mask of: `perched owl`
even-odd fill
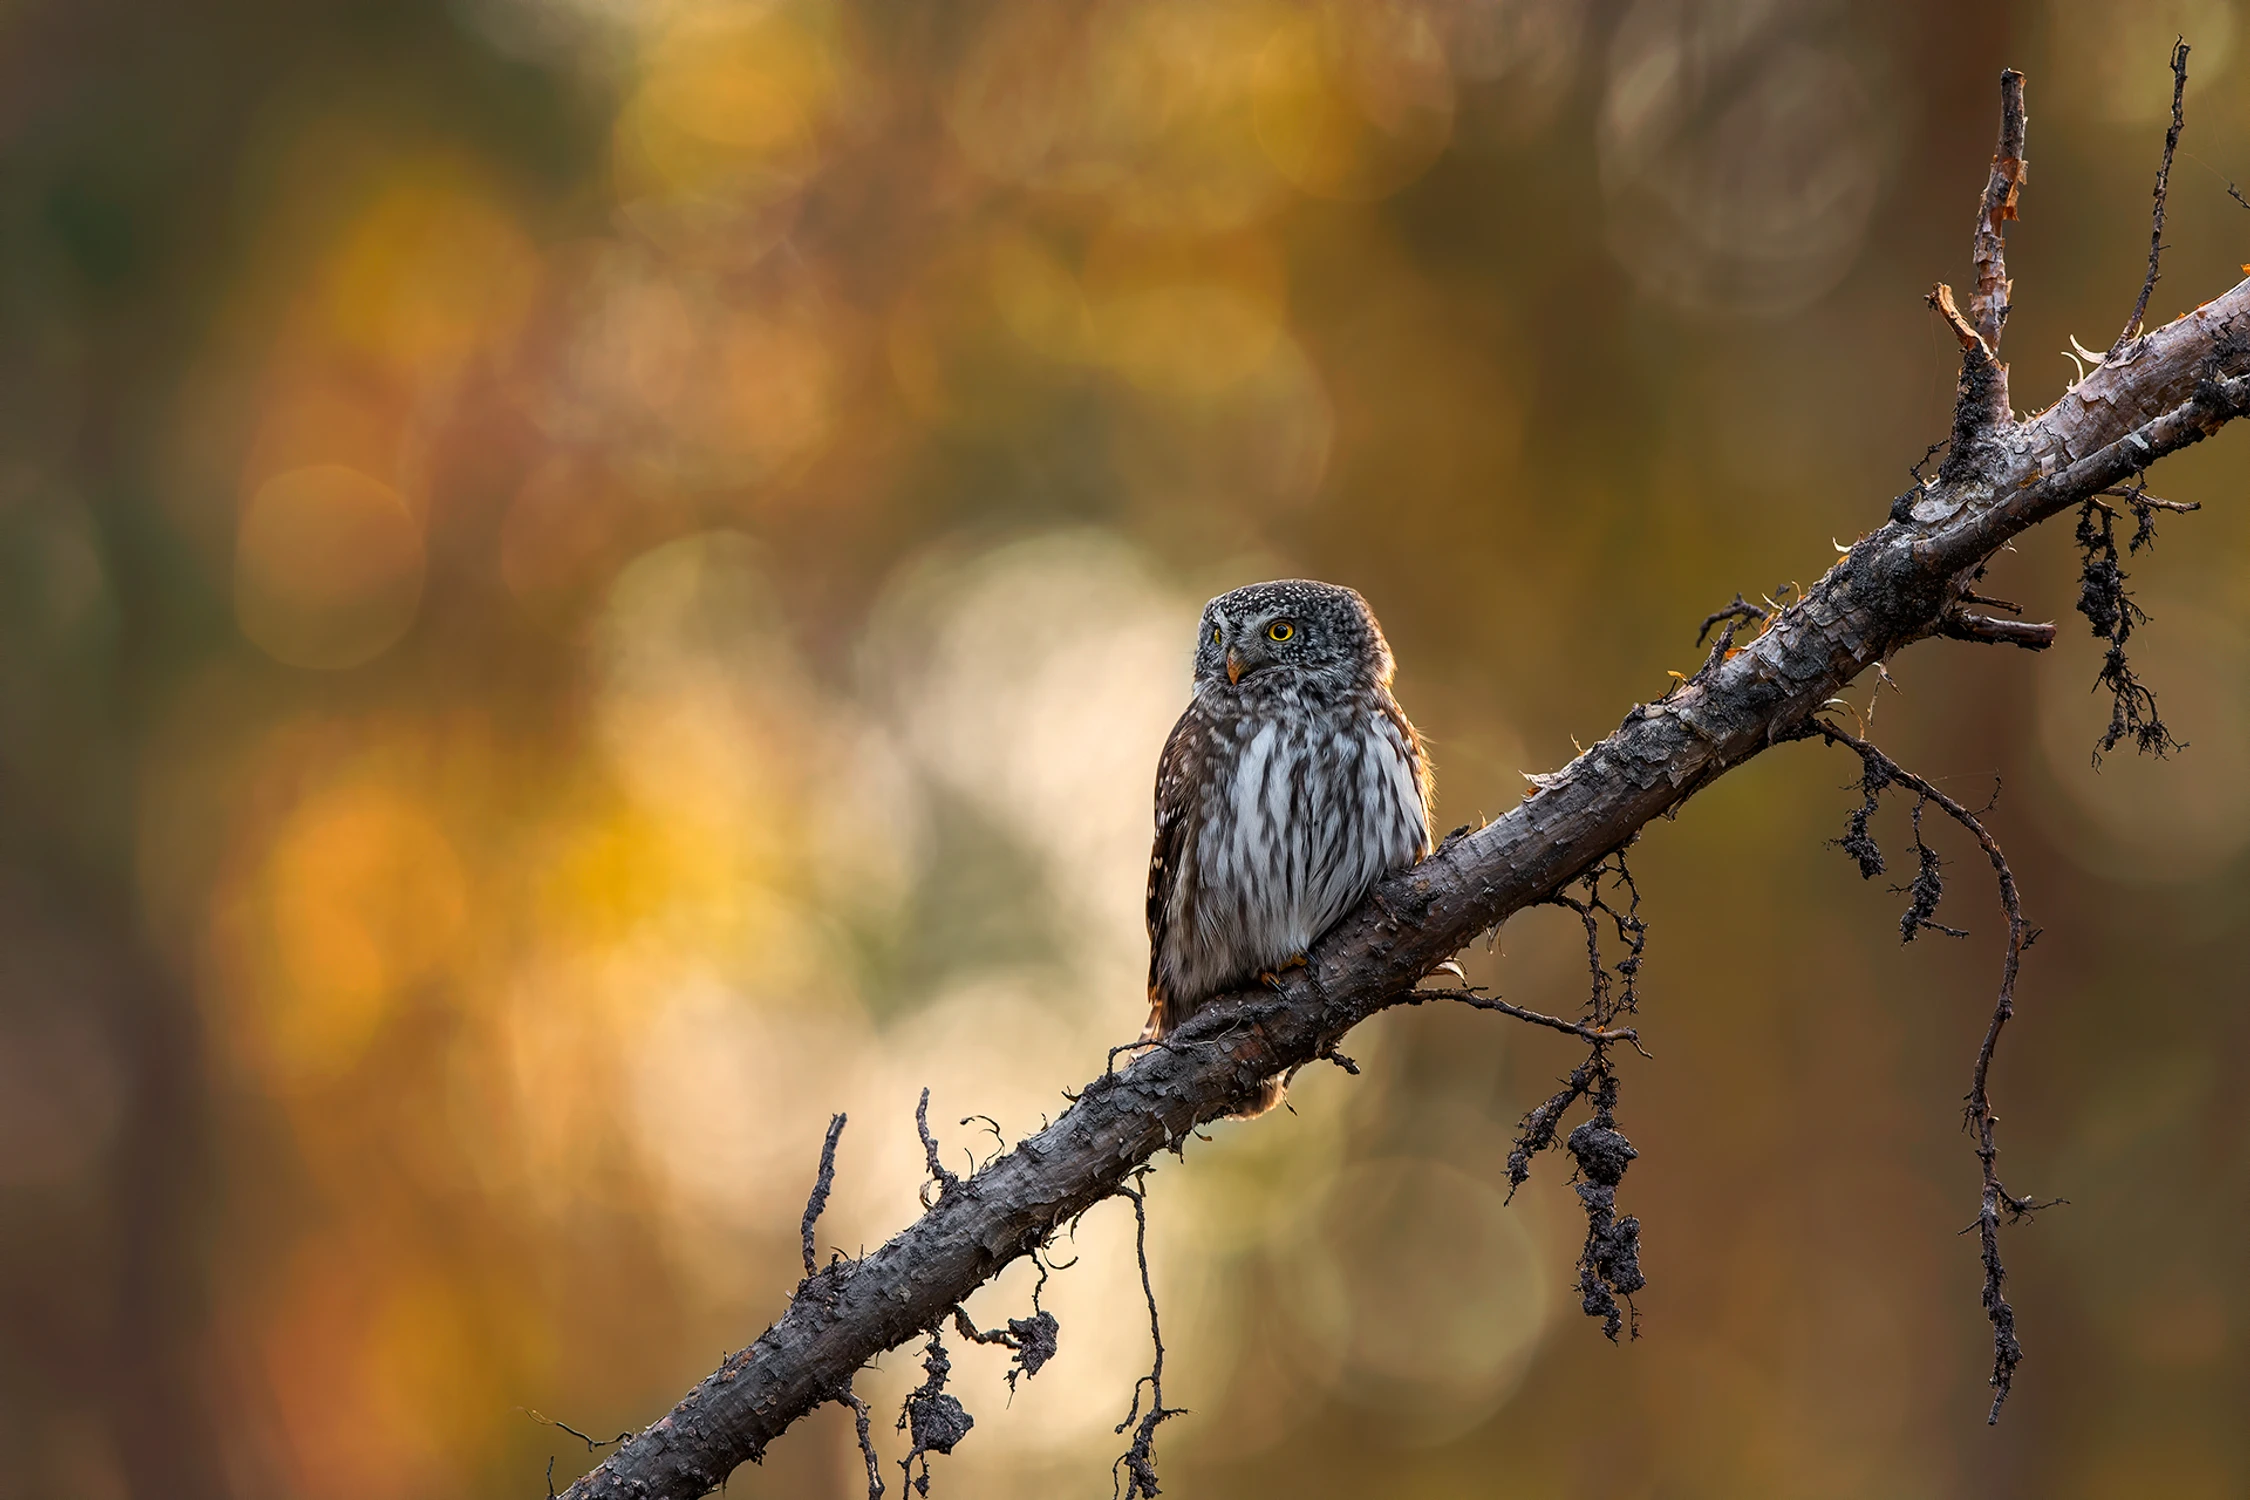
[[[1395,661],[1366,601],[1352,589],[1305,579],[1245,586],[1209,601],[1200,621],[1192,701],[1171,732],[1160,758],[1155,789],[1155,835],[1146,900],[1151,946],[1147,1040],[1161,1039],[1215,996],[1289,965],[1381,879],[1429,853],[1430,774],[1419,736],[1389,692]],[[1269,1080],[1254,1114],[1279,1102],[1281,1079]]]

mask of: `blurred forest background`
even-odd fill
[[[2065,388],[2070,338],[2106,348],[2138,289],[2175,31],[2196,48],[2157,320],[2232,285],[2250,251],[2250,33],[2231,0],[1850,6],[1818,0],[1113,0],[1085,5],[686,0],[17,0],[0,18],[0,1472],[7,1497],[534,1497],[590,1460],[534,1410],[603,1435],[644,1424],[774,1316],[798,1274],[796,1228],[829,1112],[851,1112],[822,1246],[871,1248],[915,1213],[914,1098],[925,1084],[955,1166],[1037,1125],[1140,1024],[1148,787],[1207,594],[1284,573],[1356,584],[1393,635],[1402,700],[1435,742],[1442,829],[1496,812],[1696,661],[1694,625],[1721,602],[1811,578],[1885,510],[1947,418],[1956,352],[1921,295],[1963,281],[2003,64],[2030,73],[2030,170],[2007,351],[2027,405]],[[2130,565],[2154,621],[2133,643],[2186,753],[2088,764],[2105,716],[2064,524],[2004,560],[1992,586],[2066,628],[2047,656],[1932,642],[1899,660],[1875,737],[1974,805],[1990,791],[2041,941],[1995,1081],[2008,1183],[2072,1201],[2006,1241],[2029,1357],[2001,1428],[1986,1430],[1973,1157],[1958,1114],[2000,957],[1986,873],[1948,829],[1958,943],[1896,941],[1901,904],[1835,852],[1857,766],[1801,745],[1737,772],[1641,842],[1648,1062],[1627,1058],[1621,1122],[1643,1151],[1622,1196],[1645,1221],[1643,1339],[1612,1348],[1568,1294],[1578,1211],[1552,1160],[1503,1207],[1506,1141],[1573,1049],[1488,1015],[1396,1012],[1353,1039],[1366,1076],[1307,1075],[1288,1114],[1218,1129],[1151,1180],[1154,1271],[1171,1349],[1162,1475],[1180,1496],[2239,1496],[2250,1491],[2250,1115],[2223,1059],[2243,1055],[2250,881],[2250,433],[2230,432],[2159,470],[2157,493],[2208,503]],[[955,1352],[976,1429],[935,1480],[951,1496],[1101,1495],[1146,1341],[1123,1204],[1089,1214],[1048,1290],[1062,1353],[1008,1405],[1001,1350]],[[846,1413],[825,1408],[732,1482],[737,1496],[862,1494]],[[1529,913],[1470,969],[1519,1003],[1568,1010],[1584,982],[1567,920]],[[986,1326],[1028,1305],[1023,1265],[971,1303]],[[904,1353],[860,1386],[883,1413],[916,1377]]]

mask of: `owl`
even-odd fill
[[[1210,600],[1200,618],[1192,700],[1167,738],[1156,774],[1154,843],[1147,892],[1150,1015],[1143,1040],[1161,1040],[1212,998],[1300,960],[1312,943],[1384,877],[1423,858],[1430,850],[1430,769],[1418,734],[1390,693],[1394,657],[1368,604],[1352,589],[1308,579],[1248,585]],[[1269,1079],[1252,1115],[1279,1102],[1282,1079]]]

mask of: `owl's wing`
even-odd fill
[[[1421,834],[1415,856],[1417,860],[1426,857],[1434,847],[1431,820],[1433,805],[1434,778],[1426,747],[1419,733],[1389,693],[1381,694],[1381,710],[1397,733],[1404,747],[1418,804]]]
[[[1193,817],[1199,796],[1197,781],[1208,729],[1193,704],[1174,725],[1160,756],[1155,785],[1154,834],[1147,889],[1146,915],[1150,941],[1149,995],[1151,1010],[1143,1039],[1161,1038],[1180,1018],[1170,1014],[1170,1000],[1163,982],[1163,962],[1178,883],[1190,877]]]

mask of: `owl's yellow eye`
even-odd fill
[[[1218,644],[1221,639],[1221,632],[1218,627],[1214,627],[1210,637],[1213,644]]]
[[[1276,642],[1286,642],[1292,638],[1294,631],[1292,623],[1286,620],[1276,620],[1268,626],[1266,633],[1270,639]]]

